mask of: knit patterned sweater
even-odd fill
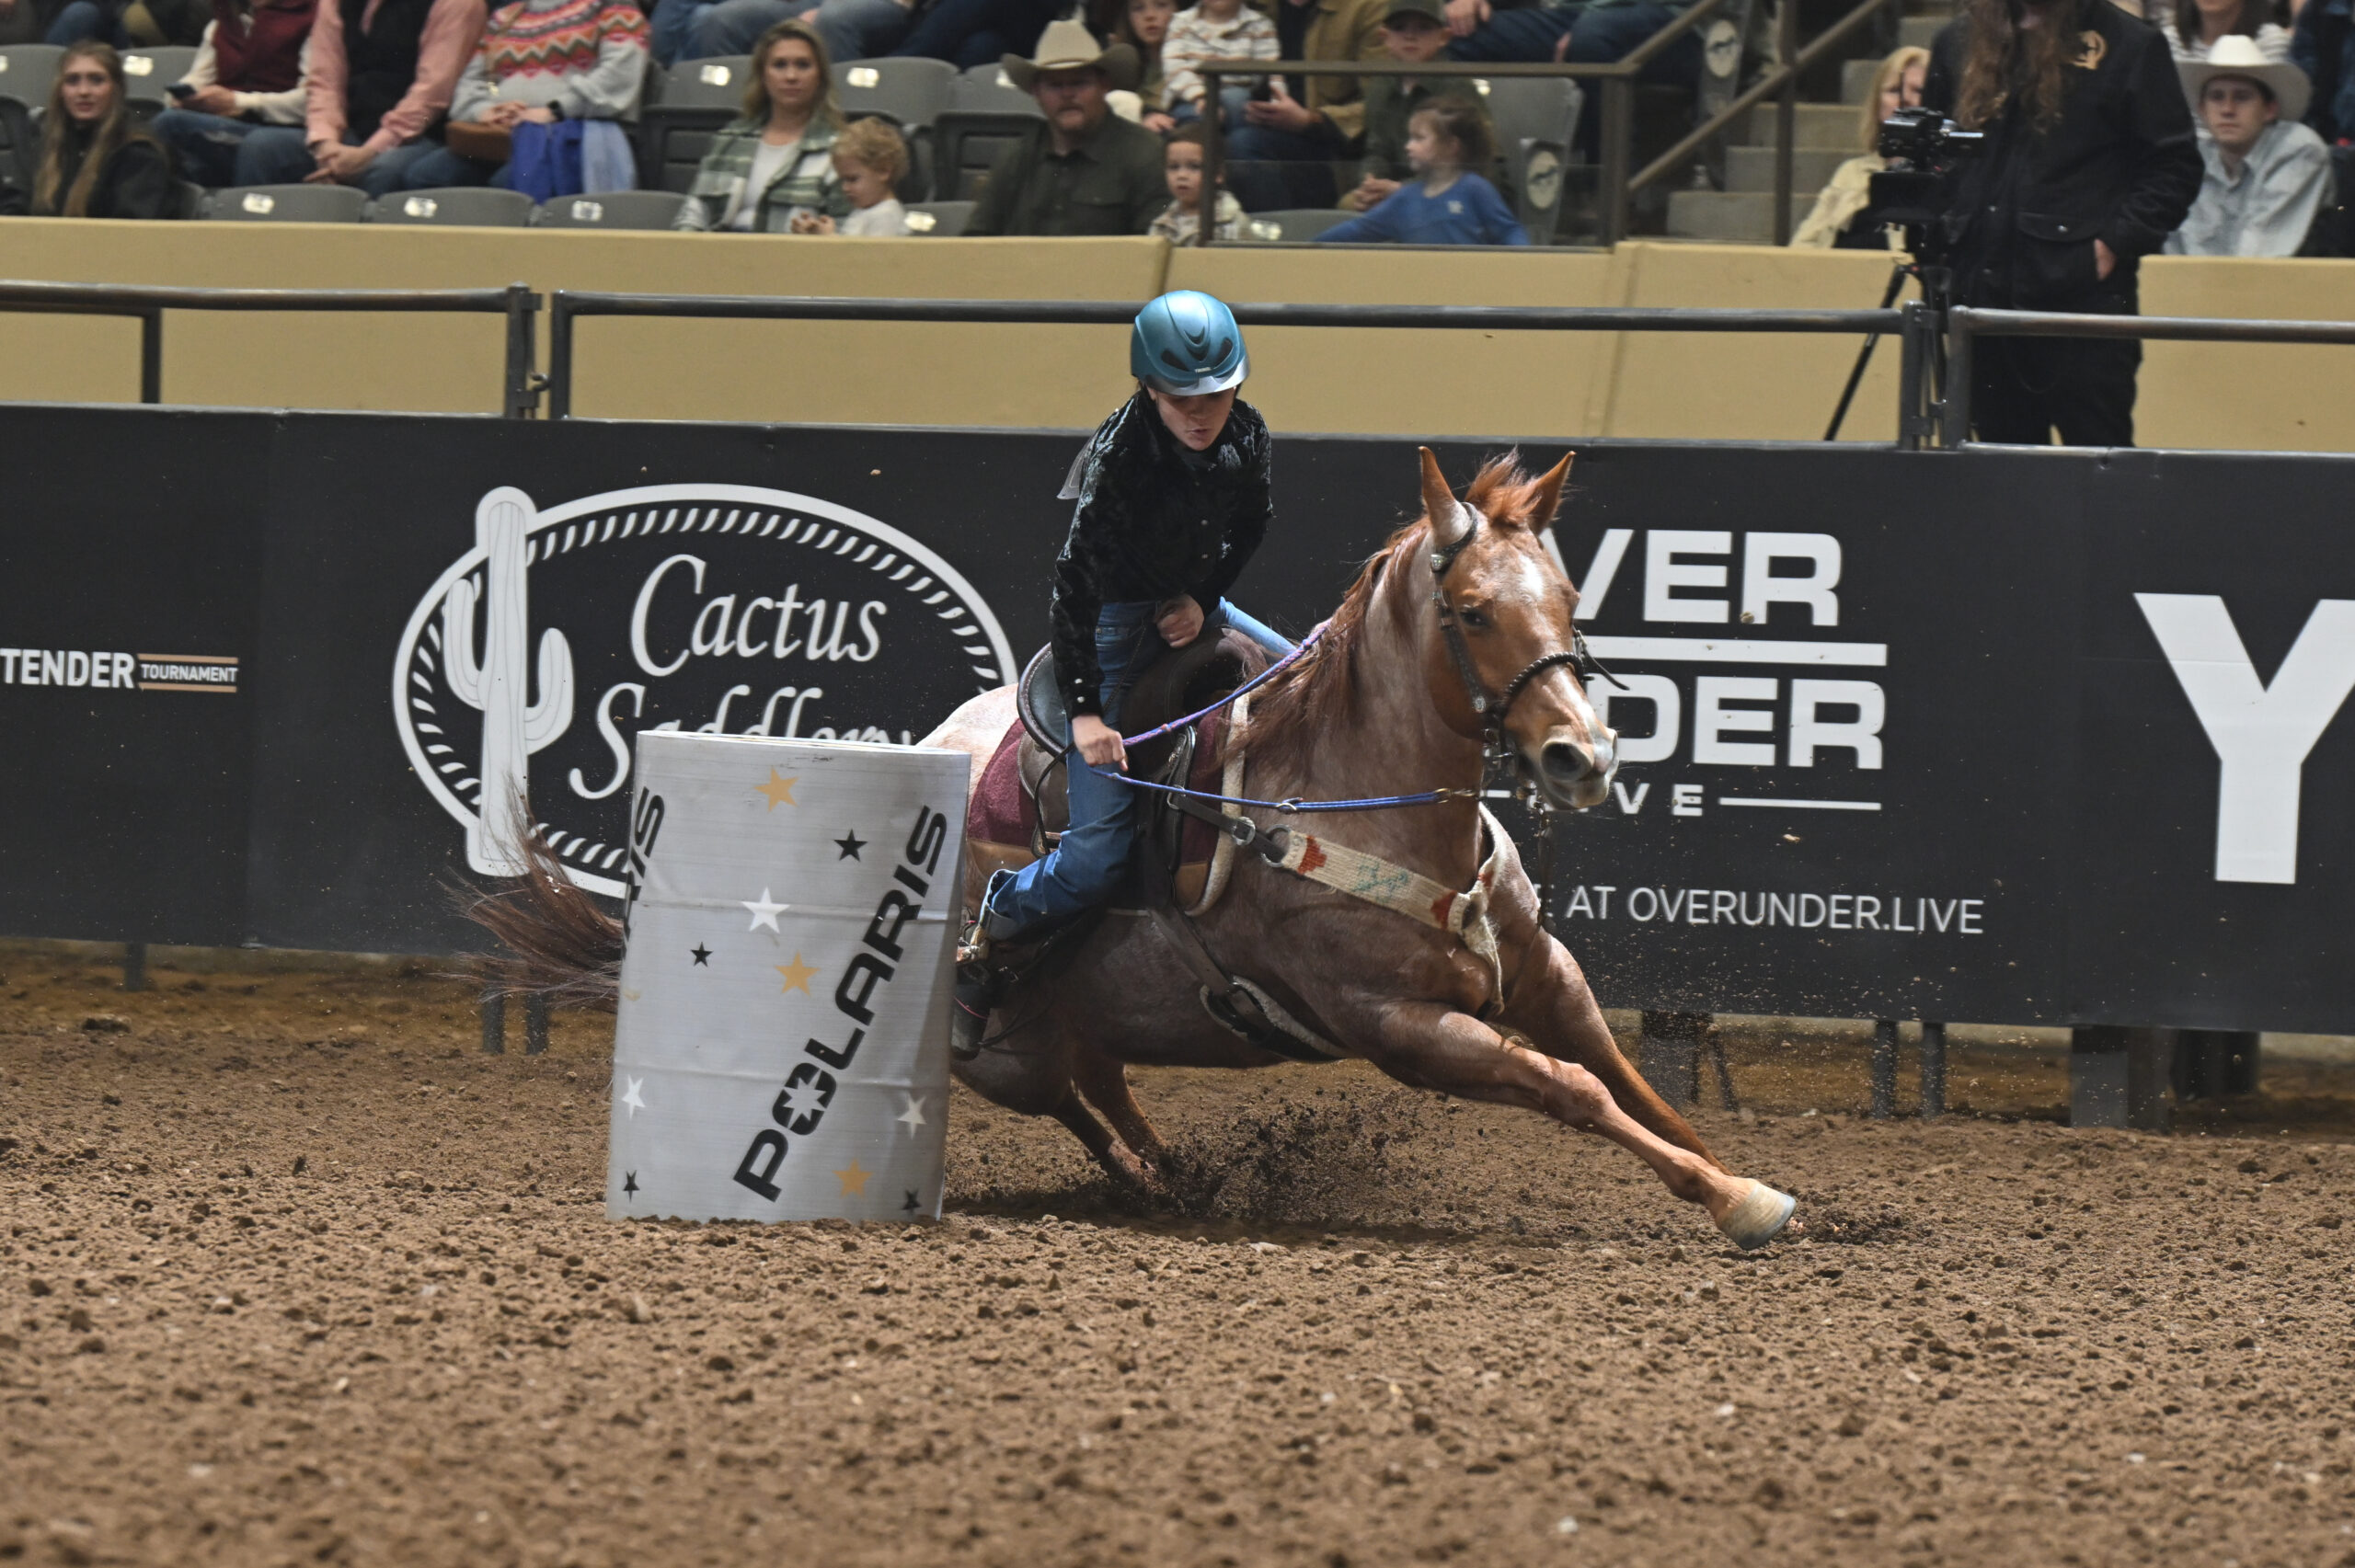
[[[649,33],[644,16],[629,0],[514,0],[492,11],[480,40],[457,87],[451,111],[453,120],[477,120],[497,101],[560,108],[569,119],[619,119],[638,95],[649,58]]]

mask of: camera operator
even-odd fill
[[[1923,104],[1988,137],[1982,155],[1960,162],[1951,181],[1943,228],[1951,245],[1955,303],[2072,313],[2135,314],[2137,264],[2180,225],[2200,189],[2203,171],[2191,119],[2163,35],[2107,0],[1969,0],[1967,10],[1935,40]],[[1977,339],[1971,403],[1978,440],[2044,445],[2057,428],[2062,445],[2130,446],[2140,343],[2132,340],[1982,338]]]

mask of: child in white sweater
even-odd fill
[[[1178,12],[1160,50],[1170,114],[1181,121],[1198,118],[1203,111],[1204,82],[1195,68],[1205,60],[1245,58],[1273,61],[1280,57],[1280,43],[1275,25],[1268,16],[1239,0],[1199,0],[1193,7]],[[1222,77],[1222,90],[1225,104],[1224,124],[1238,121],[1256,78]]]
[[[908,168],[908,151],[899,132],[887,120],[868,118],[853,121],[839,133],[833,145],[833,163],[843,192],[855,211],[839,223],[821,212],[795,220],[795,232],[862,237],[900,237],[910,234],[905,208],[892,193]]]

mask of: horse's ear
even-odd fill
[[[1562,460],[1537,481],[1534,495],[1534,505],[1529,515],[1528,523],[1533,532],[1541,532],[1550,527],[1558,510],[1562,490],[1573,464],[1576,452],[1566,452]]]
[[[1454,543],[1465,533],[1467,523],[1441,470],[1435,454],[1426,446],[1420,449],[1422,496],[1426,516],[1430,519],[1432,542],[1440,546]]]

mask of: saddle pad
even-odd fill
[[[1037,805],[1021,784],[1019,755],[1025,731],[1019,720],[1011,725],[987,763],[969,806],[966,833],[969,841],[1022,847],[1025,851],[1035,841]],[[1195,790],[1216,793],[1222,781],[1222,749],[1227,716],[1223,709],[1203,720],[1188,785]],[[1182,864],[1189,865],[1207,864],[1215,851],[1217,837],[1209,825],[1188,817],[1180,839]]]

